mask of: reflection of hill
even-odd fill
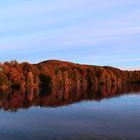
[[[2,91],[0,93],[0,108],[5,110],[6,111],[17,111],[17,110],[22,108],[24,109],[28,108],[32,106],[51,107],[55,107],[72,104],[72,103],[79,102],[85,100],[93,100],[98,101],[116,96],[120,96],[126,94],[130,94],[134,92],[138,94],[140,93],[140,85],[136,84],[131,85],[123,86],[123,88],[117,86],[107,87],[104,85],[103,85],[88,89],[89,90],[74,90],[66,93],[65,90],[57,90],[52,89],[51,92],[47,93],[43,93],[38,90],[31,88],[27,90],[23,89],[22,90]]]

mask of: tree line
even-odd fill
[[[0,65],[0,88],[2,89],[15,88],[21,89],[19,88],[36,88],[48,93],[56,90],[57,89],[60,91],[65,91],[66,94],[69,94],[70,91],[76,91],[85,90],[89,88],[95,88],[100,85],[100,86],[104,85],[108,87],[110,87],[114,85],[122,85],[130,83],[139,83],[140,81],[140,71],[125,71],[112,67],[101,67],[99,66],[81,65],[69,62],[54,60],[49,60],[36,64],[31,64],[27,62],[19,63],[17,61],[13,61],[2,63]]]

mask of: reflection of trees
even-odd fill
[[[140,92],[140,87],[138,84],[134,84],[132,85],[126,85],[122,87],[117,85],[114,85],[110,87],[104,85],[96,86],[86,89],[87,90],[82,89],[78,89],[76,90],[75,88],[65,92],[65,88],[63,88],[63,90],[56,89],[51,89],[51,91],[49,94],[45,93],[42,94],[41,91],[36,88],[29,88],[25,90],[24,88],[19,90],[9,90],[5,91],[1,90],[0,93],[0,108],[5,110],[6,111],[10,111],[15,112],[19,109],[23,108],[24,109],[28,108],[32,106],[39,106],[46,107],[50,106],[51,107],[55,107],[64,105],[68,105],[73,103],[82,101],[83,100],[93,100],[98,101],[116,96],[120,96],[126,94],[130,94],[134,92],[139,94]]]

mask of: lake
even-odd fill
[[[90,97],[88,93],[86,97],[82,95],[78,94],[75,99],[70,97],[66,99],[59,99],[52,95],[42,96],[38,99],[37,95],[34,99],[34,95],[29,92],[26,96],[20,92],[16,92],[5,94],[0,96],[0,109],[1,107],[0,116],[0,138],[3,140],[54,140],[117,140],[140,140],[140,86],[138,85],[130,87],[131,86],[121,88],[121,90],[115,90],[109,93],[107,90],[104,94],[100,92],[100,96],[95,96]],[[105,91],[104,89],[101,91]]]

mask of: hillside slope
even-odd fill
[[[84,90],[88,88],[93,88],[100,85],[105,85],[109,87],[113,85],[121,85],[129,83],[135,83],[140,82],[140,71],[124,71],[117,68],[106,66],[103,67],[99,66],[83,65],[77,64],[70,62],[55,60],[47,60],[49,61],[44,61],[37,64],[31,64],[27,62],[21,63],[15,62],[17,61],[6,62],[0,65],[0,86],[2,89],[11,88],[37,88],[48,91],[54,88],[59,90],[63,90],[67,92],[71,90]]]

